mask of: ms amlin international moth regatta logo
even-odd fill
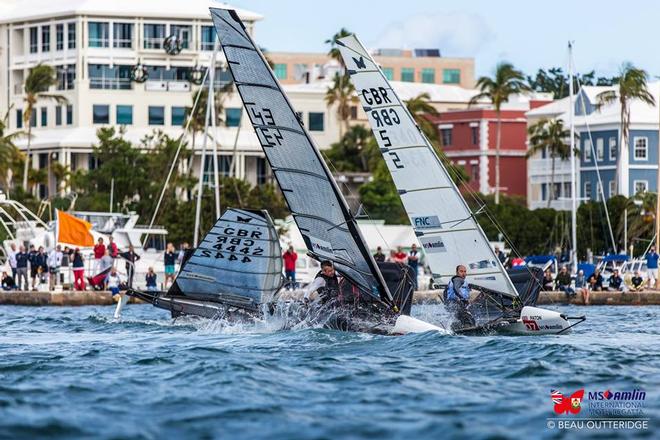
[[[550,396],[555,417],[547,418],[547,429],[574,430],[587,429],[591,430],[610,429],[614,430],[625,429],[639,430],[648,428],[649,419],[644,417],[644,405],[646,397],[646,392],[642,390],[614,390],[608,389],[596,391],[587,391],[580,389],[571,393],[564,393],[555,389],[551,389]]]

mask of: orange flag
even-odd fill
[[[92,235],[90,232],[92,225],[88,222],[59,210],[56,211],[57,219],[57,242],[82,247],[89,247],[94,246],[94,240]]]

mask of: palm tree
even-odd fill
[[[427,138],[433,143],[438,143],[438,135],[435,126],[432,121],[425,116],[429,115],[433,116],[438,115],[438,111],[430,102],[430,94],[425,92],[404,102],[409,112],[413,117],[420,128]]]
[[[627,165],[628,159],[628,141],[630,121],[630,104],[632,100],[638,99],[647,104],[651,105],[655,105],[655,101],[648,89],[647,84],[648,74],[642,69],[635,68],[631,63],[625,63],[621,69],[621,74],[616,85],[618,85],[618,90],[608,90],[600,93],[597,97],[597,102],[596,106],[599,110],[603,106],[612,103],[618,99],[621,107],[620,112],[620,128],[621,140],[617,162],[616,192],[620,193],[619,183],[622,167]]]
[[[496,67],[494,79],[483,75],[477,80],[477,88],[481,91],[470,100],[470,105],[474,104],[483,99],[488,99],[493,106],[496,112],[497,123],[496,136],[495,192],[495,203],[499,205],[500,179],[500,159],[501,137],[501,110],[502,104],[506,103],[511,95],[520,94],[531,90],[526,83],[524,74],[520,71],[515,69],[513,65],[507,62],[501,62]]]
[[[27,145],[23,177],[23,189],[28,192],[28,169],[30,164],[31,134],[32,126],[31,121],[36,103],[41,99],[52,100],[56,101],[60,105],[66,103],[67,99],[61,95],[48,93],[49,88],[57,84],[57,80],[54,68],[48,65],[40,64],[31,69],[25,81],[24,85],[25,101],[26,105],[24,109],[23,118],[24,123],[27,127]]]
[[[340,52],[337,46],[337,41],[341,38],[352,35],[353,33],[344,28],[341,28],[338,32],[334,34],[331,38],[326,40],[325,43],[330,45],[330,49],[328,55],[333,59],[339,62],[340,65],[345,68],[345,64]]]
[[[8,124],[8,118],[12,106],[10,106],[5,115],[0,122],[0,175],[5,176],[3,184],[6,192],[11,187],[11,177],[17,164],[19,164],[23,158],[23,156],[19,149],[15,146],[14,141],[26,134],[22,131],[17,131],[9,134],[5,134]]]
[[[561,119],[556,119],[550,120],[546,119],[542,119],[528,128],[530,147],[526,155],[528,158],[537,153],[543,151],[547,151],[551,158],[551,182],[547,207],[550,208],[551,202],[554,198],[555,166],[555,159],[565,160],[570,157],[570,146],[566,142],[570,137],[570,130],[565,128]]]
[[[337,113],[340,123],[340,139],[343,138],[344,133],[348,132],[348,123],[351,112],[351,104],[355,103],[357,99],[354,86],[350,79],[349,75],[345,74],[336,73],[333,81],[333,85],[329,87],[326,93],[325,100],[328,106],[337,105]]]

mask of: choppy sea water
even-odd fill
[[[575,436],[605,438],[658,438],[660,370],[660,307],[596,307],[554,306],[567,314],[587,314],[588,320],[569,335],[537,337],[486,336],[472,337],[430,333],[392,337],[350,333],[314,328],[278,331],[272,323],[228,327],[206,321],[172,321],[165,312],[146,305],[128,305],[121,321],[113,321],[111,307],[0,307],[0,438],[129,438],[316,439],[571,438]],[[548,417],[554,417],[549,391],[554,388],[568,394],[582,387],[589,391],[641,389],[647,391],[645,414],[651,428],[644,431],[561,431],[547,428]],[[435,305],[413,310],[428,317],[440,312]]]

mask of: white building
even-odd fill
[[[210,62],[215,36],[208,8],[222,4],[208,0],[115,0],[110,2],[101,0],[28,1],[4,0],[0,5],[0,112],[3,116],[10,107],[10,130],[25,128],[22,120],[24,103],[23,83],[30,69],[40,63],[52,65],[57,70],[58,84],[49,92],[65,96],[69,103],[60,106],[51,100],[39,100],[32,119],[31,165],[36,168],[49,170],[49,184],[38,189],[41,197],[61,191],[49,166],[56,161],[72,170],[94,168],[92,149],[97,140],[96,129],[106,126],[125,126],[127,139],[136,144],[146,135],[158,129],[174,137],[181,135],[185,108],[192,106],[193,91],[198,87],[191,79],[199,78]],[[257,185],[269,178],[269,171],[261,148],[247,118],[240,118],[242,106],[236,92],[224,100],[225,113],[218,129],[220,170],[227,175],[236,142],[237,176]],[[336,113],[326,108],[325,101],[316,96],[310,101],[308,93],[296,91],[294,86],[290,96],[320,147],[326,147],[338,139]],[[237,10],[249,31],[254,34],[254,26],[263,16],[246,10]],[[176,34],[181,40],[181,52],[172,56],[164,50],[165,38]],[[224,65],[224,58],[220,52],[215,84],[224,85],[232,79]],[[199,170],[202,142],[196,137],[194,169]],[[148,76],[145,82],[135,81],[135,74],[144,73],[136,65],[143,65]],[[19,148],[26,149],[24,139],[18,142]],[[237,138],[239,122],[242,126]]]

